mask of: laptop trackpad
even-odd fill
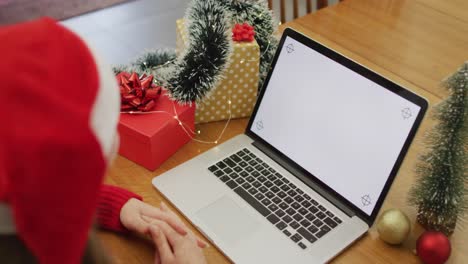
[[[258,229],[259,223],[231,199],[227,196],[224,196],[213,203],[199,210],[196,215],[201,221],[215,233],[217,237],[221,239],[225,242],[233,246],[250,236]]]

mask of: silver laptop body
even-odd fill
[[[256,105],[245,134],[237,136],[154,178],[152,182],[156,189],[169,200],[211,241],[234,263],[323,263],[331,259],[364,234],[372,225],[427,108],[425,100],[394,83],[291,29],[285,29],[270,71]]]

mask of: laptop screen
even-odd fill
[[[263,95],[257,106],[255,115],[248,130],[255,134],[365,213],[371,215],[376,204],[394,167],[419,113],[422,107],[389,90],[294,39],[287,36],[284,41]]]

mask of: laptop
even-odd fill
[[[264,85],[260,93],[245,133],[235,137],[156,177],[152,181],[155,188],[168,199],[211,241],[234,263],[320,263],[327,262],[367,232],[375,219],[428,107],[426,100],[395,83],[321,44],[289,28],[284,31]]]

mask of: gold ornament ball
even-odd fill
[[[410,222],[408,218],[401,210],[395,209],[389,209],[382,214],[378,222],[377,226],[377,230],[379,234],[381,239],[390,244],[395,245],[401,244],[408,237],[410,230]]]

